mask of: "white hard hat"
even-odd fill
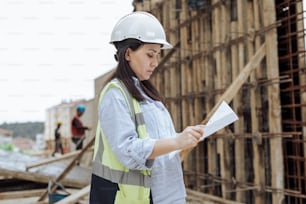
[[[170,43],[167,42],[165,33],[163,28],[161,24],[156,17],[149,13],[141,11],[136,11],[125,16],[120,19],[114,27],[111,35],[111,39],[110,43],[119,42],[126,39],[137,39],[145,43],[152,43],[161,44],[163,49],[169,49],[173,47]]]

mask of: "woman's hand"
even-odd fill
[[[177,150],[182,150],[194,147],[201,141],[200,139],[203,133],[203,125],[198,125],[196,126],[190,126],[184,129],[181,133],[177,134],[177,137],[171,137],[158,140],[156,140],[153,150],[151,154],[148,158],[149,159],[153,159],[157,157],[158,156]]]
[[[200,139],[203,134],[203,130],[202,130],[204,126],[202,125],[198,125],[196,126],[189,126],[184,129],[181,133],[179,133],[175,139],[180,150],[181,149],[186,149],[194,147],[201,141]]]

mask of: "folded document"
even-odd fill
[[[220,105],[211,117],[203,129],[203,135],[201,138],[201,140],[203,140],[207,137],[221,129],[230,124],[238,120],[238,116],[236,114],[231,108],[225,101],[222,101],[222,103]],[[181,151],[179,150],[178,150],[170,153],[169,152],[169,157],[170,159],[177,153]]]
[[[230,124],[238,120],[238,116],[236,114],[231,108],[225,101],[222,101],[222,102],[218,108],[209,120],[203,129],[204,134],[203,135],[201,138],[201,140],[202,140],[207,137],[221,129]]]

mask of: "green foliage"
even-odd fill
[[[0,149],[8,151],[13,151],[14,147],[14,145],[12,144],[0,144]]]
[[[0,125],[0,129],[1,128],[8,130],[13,131],[13,137],[20,137],[29,138],[35,140],[36,138],[36,134],[40,133],[44,133],[44,123],[42,122],[27,122],[25,123],[4,123]]]

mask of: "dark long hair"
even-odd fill
[[[130,93],[136,100],[140,101],[144,101],[144,98],[139,91],[135,85],[135,83],[132,77],[136,77],[135,73],[134,73],[129,64],[126,60],[125,58],[125,54],[128,48],[129,48],[134,51],[141,47],[144,43],[138,40],[134,39],[127,39],[122,41],[114,43],[115,46],[117,50],[115,57],[118,62],[118,64],[115,71],[112,75],[108,80],[109,81],[115,78],[117,78],[122,81]],[[160,101],[164,103],[164,99],[159,93],[152,83],[148,80],[144,80],[140,81],[141,86],[146,94],[151,98],[154,100]]]

